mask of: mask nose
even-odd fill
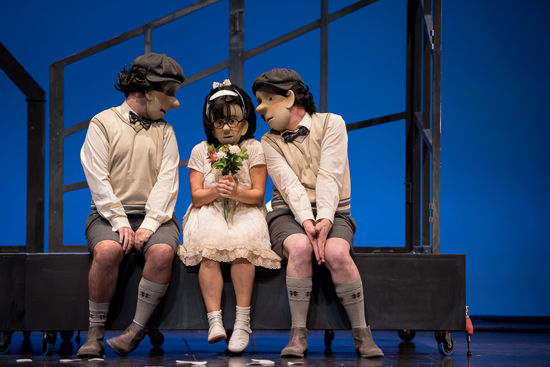
[[[261,104],[256,108],[256,112],[261,115],[263,115],[266,110],[265,106],[262,104]]]
[[[174,97],[174,101],[172,102],[171,107],[172,109],[176,109],[180,108],[180,102],[176,99]]]
[[[231,129],[228,124],[224,124],[222,130],[224,133],[228,133]]]

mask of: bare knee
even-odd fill
[[[201,261],[200,265],[201,269],[220,269],[220,263],[217,261],[212,260],[207,258],[203,258]]]
[[[94,246],[93,255],[93,264],[102,268],[113,268],[119,266],[124,256],[122,249],[119,243],[109,240],[105,240],[98,243]]]
[[[155,244],[148,248],[145,255],[146,262],[152,266],[160,271],[163,269],[170,268],[171,270],[173,259],[175,255],[173,248],[167,244],[159,244]]]
[[[313,251],[311,243],[306,235],[300,234],[296,234],[288,237],[284,242],[283,246],[289,260],[291,259],[296,262],[305,263],[311,262]]]
[[[351,256],[349,252],[350,250],[349,245],[346,240],[338,239],[341,241],[327,241],[327,245],[325,247],[325,258],[326,266],[330,269],[341,269],[345,268],[354,267],[355,265]]]

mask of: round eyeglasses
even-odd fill
[[[226,123],[230,128],[234,128],[236,127],[242,122],[246,119],[243,118],[242,120],[238,120],[237,118],[231,118],[228,120],[218,120],[213,122],[213,127],[217,129],[222,129]]]

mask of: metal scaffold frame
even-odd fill
[[[0,42],[0,67],[25,96],[27,104],[27,169],[26,192],[26,238],[24,246],[0,246],[0,252],[44,252],[44,246],[45,171],[45,107],[46,99],[45,92],[5,47]]]
[[[441,66],[441,1],[407,0],[406,110],[375,118],[348,124],[346,128],[350,131],[400,120],[406,120],[405,247],[357,247],[355,252],[423,252],[440,253],[440,141],[441,121],[440,104],[441,86],[440,82]],[[192,5],[85,50],[58,61],[50,65],[50,155],[49,202],[49,252],[65,252],[82,251],[83,246],[63,244],[63,195],[69,191],[87,188],[86,181],[64,184],[64,139],[88,127],[89,120],[64,128],[64,68],[68,65],[139,36],[144,35],[144,53],[150,52],[152,48],[152,30],[218,2],[220,0],[202,0]],[[330,14],[327,0],[321,0],[321,18],[245,52],[244,45],[245,0],[230,0],[229,56],[226,60],[187,77],[181,88],[228,68],[231,82],[244,87],[244,65],[245,61],[316,29],[320,28],[320,112],[327,112],[328,49],[328,24],[376,2],[376,0],[362,0]],[[188,163],[185,158],[180,163],[180,168]]]

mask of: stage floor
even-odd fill
[[[87,361],[64,363],[60,359],[75,359],[79,344],[74,339],[64,343],[59,337],[54,349],[52,356],[43,356],[41,348],[42,333],[32,332],[28,340],[24,339],[22,332],[15,332],[12,337],[11,350],[6,354],[0,355],[0,366],[85,366],[186,366],[176,363],[177,360],[192,361],[208,361],[207,366],[215,367],[245,367],[253,359],[267,359],[275,362],[275,367],[287,367],[289,361],[302,361],[304,366],[317,367],[341,367],[398,366],[402,367],[417,366],[438,366],[451,367],[468,366],[499,367],[514,366],[545,367],[550,365],[550,333],[490,332],[475,332],[471,339],[472,357],[466,357],[467,347],[465,333],[455,331],[452,335],[456,345],[451,356],[442,356],[438,351],[433,332],[418,332],[413,342],[403,342],[394,331],[374,331],[375,340],[385,354],[384,358],[370,359],[359,358],[355,353],[350,331],[337,331],[330,350],[324,347],[324,331],[311,331],[309,335],[309,354],[303,359],[281,359],[279,353],[288,341],[289,331],[260,330],[252,332],[250,345],[242,356],[234,356],[226,353],[226,344],[222,342],[211,345],[206,342],[207,331],[164,331],[165,341],[161,348],[152,348],[148,338],[143,341],[138,349],[127,357],[119,357],[106,345],[105,362],[91,362]],[[107,338],[118,335],[118,331],[107,331]],[[32,362],[17,362],[18,359],[32,359]],[[82,333],[82,344],[85,340],[86,333]]]

